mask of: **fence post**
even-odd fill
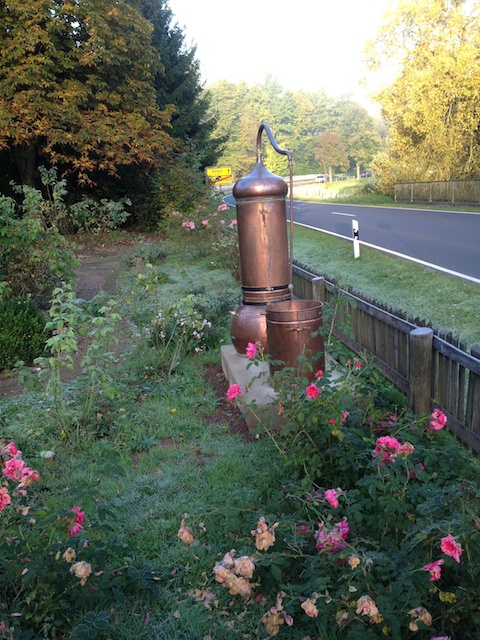
[[[312,286],[312,298],[317,301],[325,302],[325,285],[324,287],[325,277],[316,277],[311,280]]]
[[[409,405],[411,410],[416,414],[429,413],[431,408],[432,386],[433,346],[433,330],[426,327],[413,329],[409,335],[410,358],[409,361]]]

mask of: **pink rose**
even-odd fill
[[[306,387],[305,391],[308,398],[313,399],[317,398],[321,391],[314,383],[311,383],[310,385]]]
[[[454,537],[450,533],[449,535],[441,539],[441,550],[448,556],[453,557],[456,562],[460,564],[460,556],[462,555],[463,551],[460,545],[456,541]]]
[[[441,559],[425,565],[422,569],[430,572],[430,581],[435,581],[441,579],[441,567],[444,563],[443,559]]]
[[[431,415],[431,420],[430,418],[429,425],[430,431],[434,431],[438,430],[443,429],[447,422],[447,418],[443,411],[442,412],[439,408],[435,408]]]
[[[257,355],[259,348],[258,344],[254,343],[248,342],[245,354],[247,358],[251,359],[255,359]]]
[[[26,467],[26,463],[22,459],[13,458],[6,461],[5,466],[3,472],[3,476],[12,478],[13,480],[20,481],[23,469]]]
[[[3,487],[1,488],[0,489],[0,511],[2,511],[11,501],[10,494],[9,496],[7,488]]]
[[[226,396],[229,401],[233,401],[234,399],[243,395],[243,394],[241,390],[241,386],[238,384],[233,384],[228,388]]]
[[[377,439],[375,449],[372,453],[374,457],[380,457],[380,464],[392,463],[400,452],[402,451],[402,445],[396,438],[389,436],[384,436]]]
[[[335,509],[339,507],[339,502],[337,497],[340,493],[335,489],[329,489],[325,491],[325,493],[324,497],[331,507],[335,508]]]

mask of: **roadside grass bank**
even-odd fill
[[[393,195],[375,193],[374,182],[371,178],[360,181],[353,180],[335,182],[320,186],[315,184],[301,185],[293,185],[293,198],[300,201],[371,206],[438,210],[480,212],[480,206],[476,204],[450,203],[423,203],[395,202]]]
[[[468,282],[452,276],[448,276],[413,263],[386,255],[381,252],[360,246],[360,258],[355,259],[351,242],[298,226],[294,227],[294,260],[319,271],[342,286],[350,286],[370,296],[407,313],[414,317],[418,317],[466,340],[469,346],[480,343],[480,286]]]
[[[332,382],[330,371],[316,372],[312,383],[288,370],[273,379],[285,428],[275,433],[266,417],[256,439],[234,437],[222,411],[226,401],[206,379],[205,370],[219,363],[219,347],[229,340],[229,312],[237,307],[239,286],[228,270],[220,267],[221,252],[209,253],[202,226],[181,232],[178,243],[141,243],[128,249],[116,299],[123,316],[132,319],[129,351],[107,368],[107,349],[99,336],[83,367],[99,384],[92,389],[89,378],[2,402],[0,416],[3,480],[0,504],[0,632],[10,640],[134,640],[262,640],[276,636],[290,640],[410,639],[413,633],[423,640],[448,634],[455,640],[477,637],[480,542],[478,535],[479,475],[474,459],[447,433],[443,414],[414,417],[407,413],[403,397],[390,386],[368,360],[354,357],[336,344],[327,344],[337,355],[341,377]],[[81,319],[92,309],[96,327],[115,330],[114,318],[99,310],[99,300],[86,307],[59,292],[53,309],[56,351],[51,356],[61,364]],[[242,389],[228,390],[233,403]]]

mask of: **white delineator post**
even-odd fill
[[[352,220],[353,241],[354,257],[355,258],[359,258],[360,254],[359,234],[358,221],[356,220]]]

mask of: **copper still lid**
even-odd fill
[[[252,171],[247,175],[236,182],[233,189],[233,195],[236,200],[263,198],[274,198],[278,197],[285,198],[288,192],[288,186],[285,180],[266,169],[261,159],[258,159]]]

